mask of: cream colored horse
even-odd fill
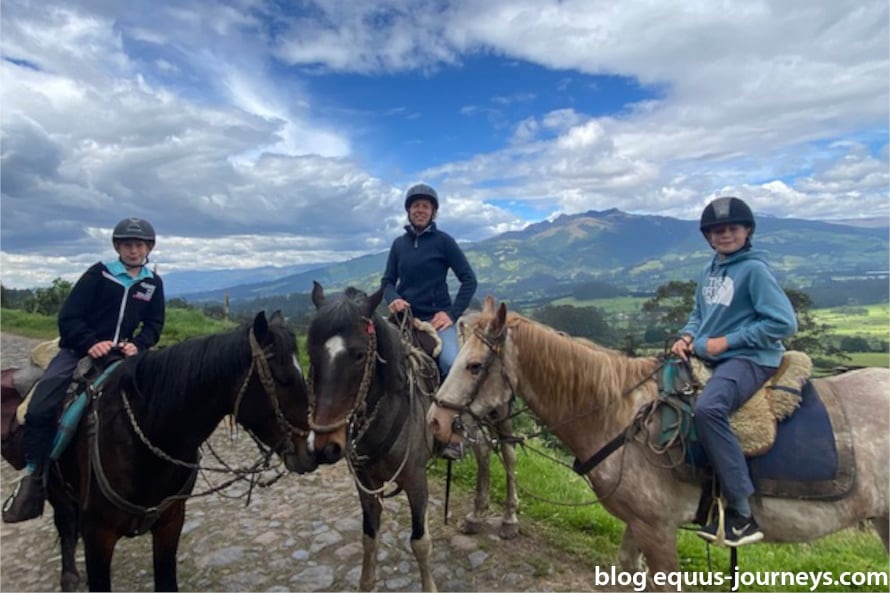
[[[488,297],[482,313],[462,330],[468,338],[426,417],[437,440],[456,441],[462,437],[451,430],[456,415],[466,424],[474,417],[484,417],[515,395],[582,461],[590,458],[630,423],[639,407],[657,396],[657,384],[649,378],[660,362],[654,358],[631,358],[610,349],[593,348],[513,312]],[[752,508],[768,542],[806,542],[871,519],[887,549],[890,514],[888,455],[890,451],[890,369],[867,368],[813,381],[816,387],[829,382],[841,396],[851,429],[855,452],[857,481],[849,494],[838,501],[813,501],[759,497]],[[591,470],[587,477],[606,510],[627,524],[618,562],[625,571],[642,570],[641,554],[650,571],[678,571],[677,529],[694,518],[700,494],[699,486],[677,480],[669,470],[652,463],[649,448],[634,440]]]

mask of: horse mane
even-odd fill
[[[233,331],[194,338],[156,350],[149,350],[124,361],[120,369],[111,379],[105,389],[125,389],[131,401],[141,401],[146,415],[146,422],[151,424],[171,418],[183,413],[193,401],[196,391],[207,392],[209,400],[203,403],[210,406],[214,385],[228,385],[241,380],[251,361],[247,323]]]
[[[585,406],[595,409],[620,405],[635,406],[633,399],[625,390],[643,380],[654,371],[659,362],[653,357],[630,358],[623,352],[602,346],[590,340],[571,336],[514,312],[508,312],[506,325],[511,331],[511,339],[519,350],[518,364],[523,374],[532,385],[536,396],[552,398],[551,403],[559,409],[567,411]],[[579,404],[579,400],[584,400],[586,404]]]

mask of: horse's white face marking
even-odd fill
[[[325,341],[325,349],[329,357],[329,359],[332,363],[336,359],[338,355],[346,353],[346,349],[345,342],[341,336],[335,336]]]
[[[292,358],[294,366],[300,376],[302,376],[302,370],[298,359],[295,353]]]

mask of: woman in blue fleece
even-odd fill
[[[729,424],[729,416],[747,401],[778,368],[785,349],[781,341],[797,331],[796,317],[789,299],[772,274],[761,252],[752,250],[751,239],[755,229],[753,213],[745,202],[735,197],[720,197],[708,204],[701,215],[700,230],[716,253],[699,277],[694,306],[688,321],[670,350],[684,360],[692,353],[713,365],[713,374],[698,398],[694,409],[695,427],[720,483],[727,506],[724,537],[726,545],[733,547],[761,540],[763,535],[753,516],[748,499],[754,490],[741,447]],[[698,535],[710,542],[719,539],[717,519],[698,531]]]
[[[44,481],[57,424],[57,415],[79,360],[87,356],[96,359],[103,357],[117,346],[125,356],[132,356],[151,347],[158,342],[165,320],[165,302],[162,279],[146,267],[148,256],[155,244],[155,231],[149,222],[138,218],[125,218],[117,224],[112,233],[112,244],[119,258],[111,261],[95,263],[82,275],[61,307],[58,317],[60,337],[58,354],[52,359],[33,392],[23,427],[23,442],[28,472],[2,508],[2,522],[13,523],[37,517],[43,513],[45,494]]]
[[[409,221],[405,234],[395,239],[390,250],[382,284],[390,312],[397,313],[409,309],[417,319],[430,322],[437,331],[442,341],[442,348],[438,361],[441,377],[446,376],[457,355],[458,342],[454,323],[468,307],[477,287],[476,277],[462,250],[450,235],[438,229],[435,222],[439,204],[436,190],[425,184],[417,184],[407,189],[404,205]],[[456,297],[452,303],[446,280],[450,268],[461,283]]]

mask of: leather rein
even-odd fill
[[[237,477],[199,494],[191,494],[200,467],[200,451],[198,462],[193,463],[174,458],[153,444],[139,426],[125,391],[121,389],[120,394],[132,428],[142,443],[160,459],[192,470],[182,486],[176,494],[166,497],[156,505],[146,507],[129,501],[119,494],[110,483],[101,461],[99,437],[99,406],[92,405],[87,419],[89,449],[88,474],[93,473],[102,494],[120,510],[140,518],[140,526],[134,531],[135,535],[146,532],[167,508],[177,502],[193,497],[204,496],[223,489],[243,478],[242,472],[228,468],[221,471],[237,474]],[[259,344],[251,327],[249,335],[251,351],[251,363],[234,403],[233,415],[236,419],[243,397],[251,378],[255,373],[273,405],[277,421],[288,435],[295,434],[306,437],[309,432],[291,424],[284,416],[277,398],[274,380],[264,350]],[[264,458],[254,464],[254,469],[263,466],[271,454],[271,450],[265,454],[261,454]],[[97,392],[91,392],[92,400],[96,401],[104,394],[101,389]]]

